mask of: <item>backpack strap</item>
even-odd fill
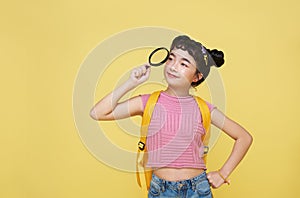
[[[203,159],[205,164],[206,164],[206,160],[207,154],[209,150],[208,143],[209,145],[210,131],[211,116],[209,108],[206,102],[201,98],[197,96],[194,96],[195,99],[200,109],[200,110],[202,117],[202,123],[205,130],[205,134],[206,135],[202,136],[202,140],[204,147]]]
[[[149,126],[153,111],[161,91],[157,91],[153,93],[152,93],[149,98],[146,104],[142,118],[141,130],[141,134],[139,143],[138,144],[138,149],[136,165],[136,169],[137,182],[140,187],[142,187],[141,183],[140,174],[140,169],[143,168],[144,170],[145,177],[147,189],[151,188],[150,187],[150,183],[152,176],[152,170],[150,169],[146,170],[145,165],[146,167],[147,159],[147,153],[146,140],[148,132],[148,126]]]

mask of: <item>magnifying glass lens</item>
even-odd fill
[[[169,52],[168,49],[167,49],[163,47],[155,49],[150,55],[149,58],[149,64],[152,66],[159,66],[166,62],[167,61],[169,56]]]

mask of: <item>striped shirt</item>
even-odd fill
[[[146,143],[148,151],[148,158],[147,167],[162,167],[185,168],[189,167],[207,169],[202,158],[203,148],[201,137],[205,134],[205,130],[202,124],[202,119],[200,111],[196,101],[192,96],[178,97],[169,95],[165,92],[161,92],[151,118],[151,121],[148,130],[148,134]],[[150,94],[145,94],[141,96],[143,103],[144,109]],[[207,102],[210,112],[215,106]]]

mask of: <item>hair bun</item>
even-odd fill
[[[221,67],[224,63],[225,62],[224,58],[224,54],[223,52],[216,49],[210,50],[211,49],[207,49],[207,50],[210,54],[214,61],[216,65],[214,66],[219,67]]]

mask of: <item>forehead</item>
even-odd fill
[[[170,53],[175,55],[177,57],[175,58],[185,59],[189,60],[192,64],[195,64],[195,61],[193,57],[185,50],[174,48]]]

